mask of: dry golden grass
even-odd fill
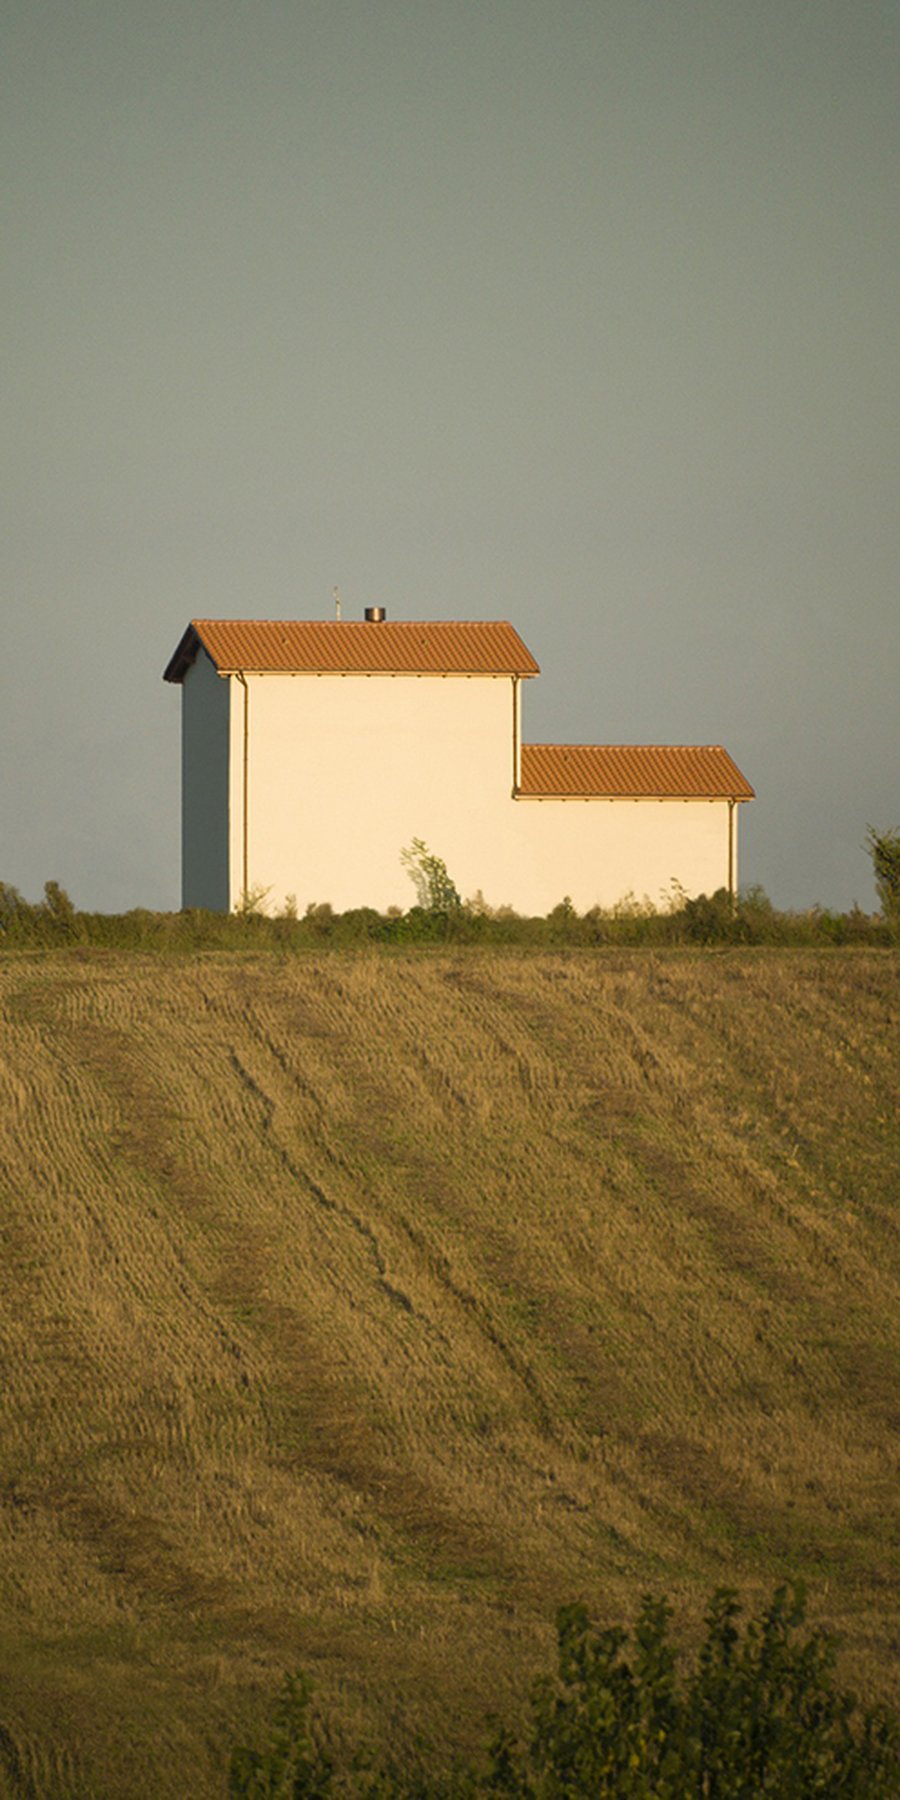
[[[896,1644],[896,1374],[900,1313],[893,1220],[900,1146],[899,964],[894,953],[805,951],[492,953],[192,956],[179,961],[101,952],[9,957],[0,965],[0,1215],[3,1432],[0,1447],[0,1794],[136,1796],[220,1794],[228,1744],[253,1730],[286,1669],[305,1667],[339,1734],[402,1745],[419,1732],[443,1748],[480,1743],[487,1709],[513,1712],[548,1655],[556,1603],[582,1596],[609,1622],[629,1619],[641,1591],[668,1592],[688,1639],[715,1584],[735,1584],[754,1603],[785,1575],[810,1580],[814,1616],[845,1637],[841,1674],[869,1697],[889,1697]]]

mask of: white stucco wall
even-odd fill
[[[595,905],[611,908],[629,894],[660,908],[672,898],[673,882],[693,896],[729,885],[729,810],[728,801],[595,799],[520,799],[515,802],[510,862],[522,902],[503,894],[517,910],[544,915],[566,895],[580,913]]]
[[[308,904],[327,901],[340,911],[359,905],[409,907],[415,894],[399,853],[417,836],[444,860],[464,899],[481,890],[489,905],[510,904],[523,913],[545,913],[567,894],[578,911],[613,905],[629,892],[659,905],[676,881],[691,895],[729,884],[729,809],[727,801],[514,800],[514,714],[512,681],[507,677],[247,676],[247,887],[267,890],[266,908],[277,911],[293,893],[302,912]],[[229,904],[236,905],[244,889],[244,690],[236,677],[218,682],[229,708]],[[218,870],[222,856],[221,838],[208,830],[197,838]],[[210,703],[217,746],[222,740],[220,712]],[[217,779],[222,767],[206,748]]]
[[[201,650],[183,678],[182,689],[182,906],[228,911],[231,901],[229,863],[229,684],[219,678],[209,657]]]
[[[302,911],[308,903],[329,901],[338,911],[365,904],[380,908],[411,905],[415,893],[399,861],[402,849],[418,836],[445,859],[462,891],[476,885],[498,823],[512,805],[514,762],[512,684],[508,677],[249,676],[248,886],[269,889],[268,905],[277,909],[292,892]],[[232,756],[232,818],[240,817],[238,765]],[[238,684],[232,679],[236,714]]]

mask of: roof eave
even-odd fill
[[[200,638],[192,622],[186,629],[176,649],[170,659],[163,673],[163,680],[177,684],[182,683],[185,675],[195,660],[199,650],[202,646]]]
[[[598,800],[699,801],[730,801],[736,804],[744,803],[756,798],[755,791],[742,793],[718,792],[703,793],[694,791],[657,793],[651,792],[623,791],[608,792],[599,790],[540,790],[519,788],[516,797],[524,799]]]

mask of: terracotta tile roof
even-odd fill
[[[539,667],[511,625],[505,622],[378,622],[211,620],[193,619],[165,670],[163,679],[180,683],[202,645],[220,673],[367,673],[534,676]]]
[[[523,745],[521,793],[527,797],[727,798],[746,801],[754,797],[753,789],[721,746]]]

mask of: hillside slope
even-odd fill
[[[581,1596],[608,1622],[625,1621],[648,1588],[674,1599],[678,1633],[691,1637],[713,1585],[736,1584],[753,1603],[784,1575],[809,1579],[815,1616],[845,1636],[841,1674],[871,1697],[890,1695],[896,1538],[896,1368],[900,1326],[894,1210],[900,1152],[900,964],[891,952],[465,952],[156,958],[93,952],[6,957],[0,965],[0,1208],[3,1428],[0,1444],[0,1794],[219,1794],[228,1742],[254,1728],[286,1669],[307,1668],[323,1708],[349,1738],[464,1746],[482,1739],[485,1711],[512,1712],[547,1655],[556,1603]]]

